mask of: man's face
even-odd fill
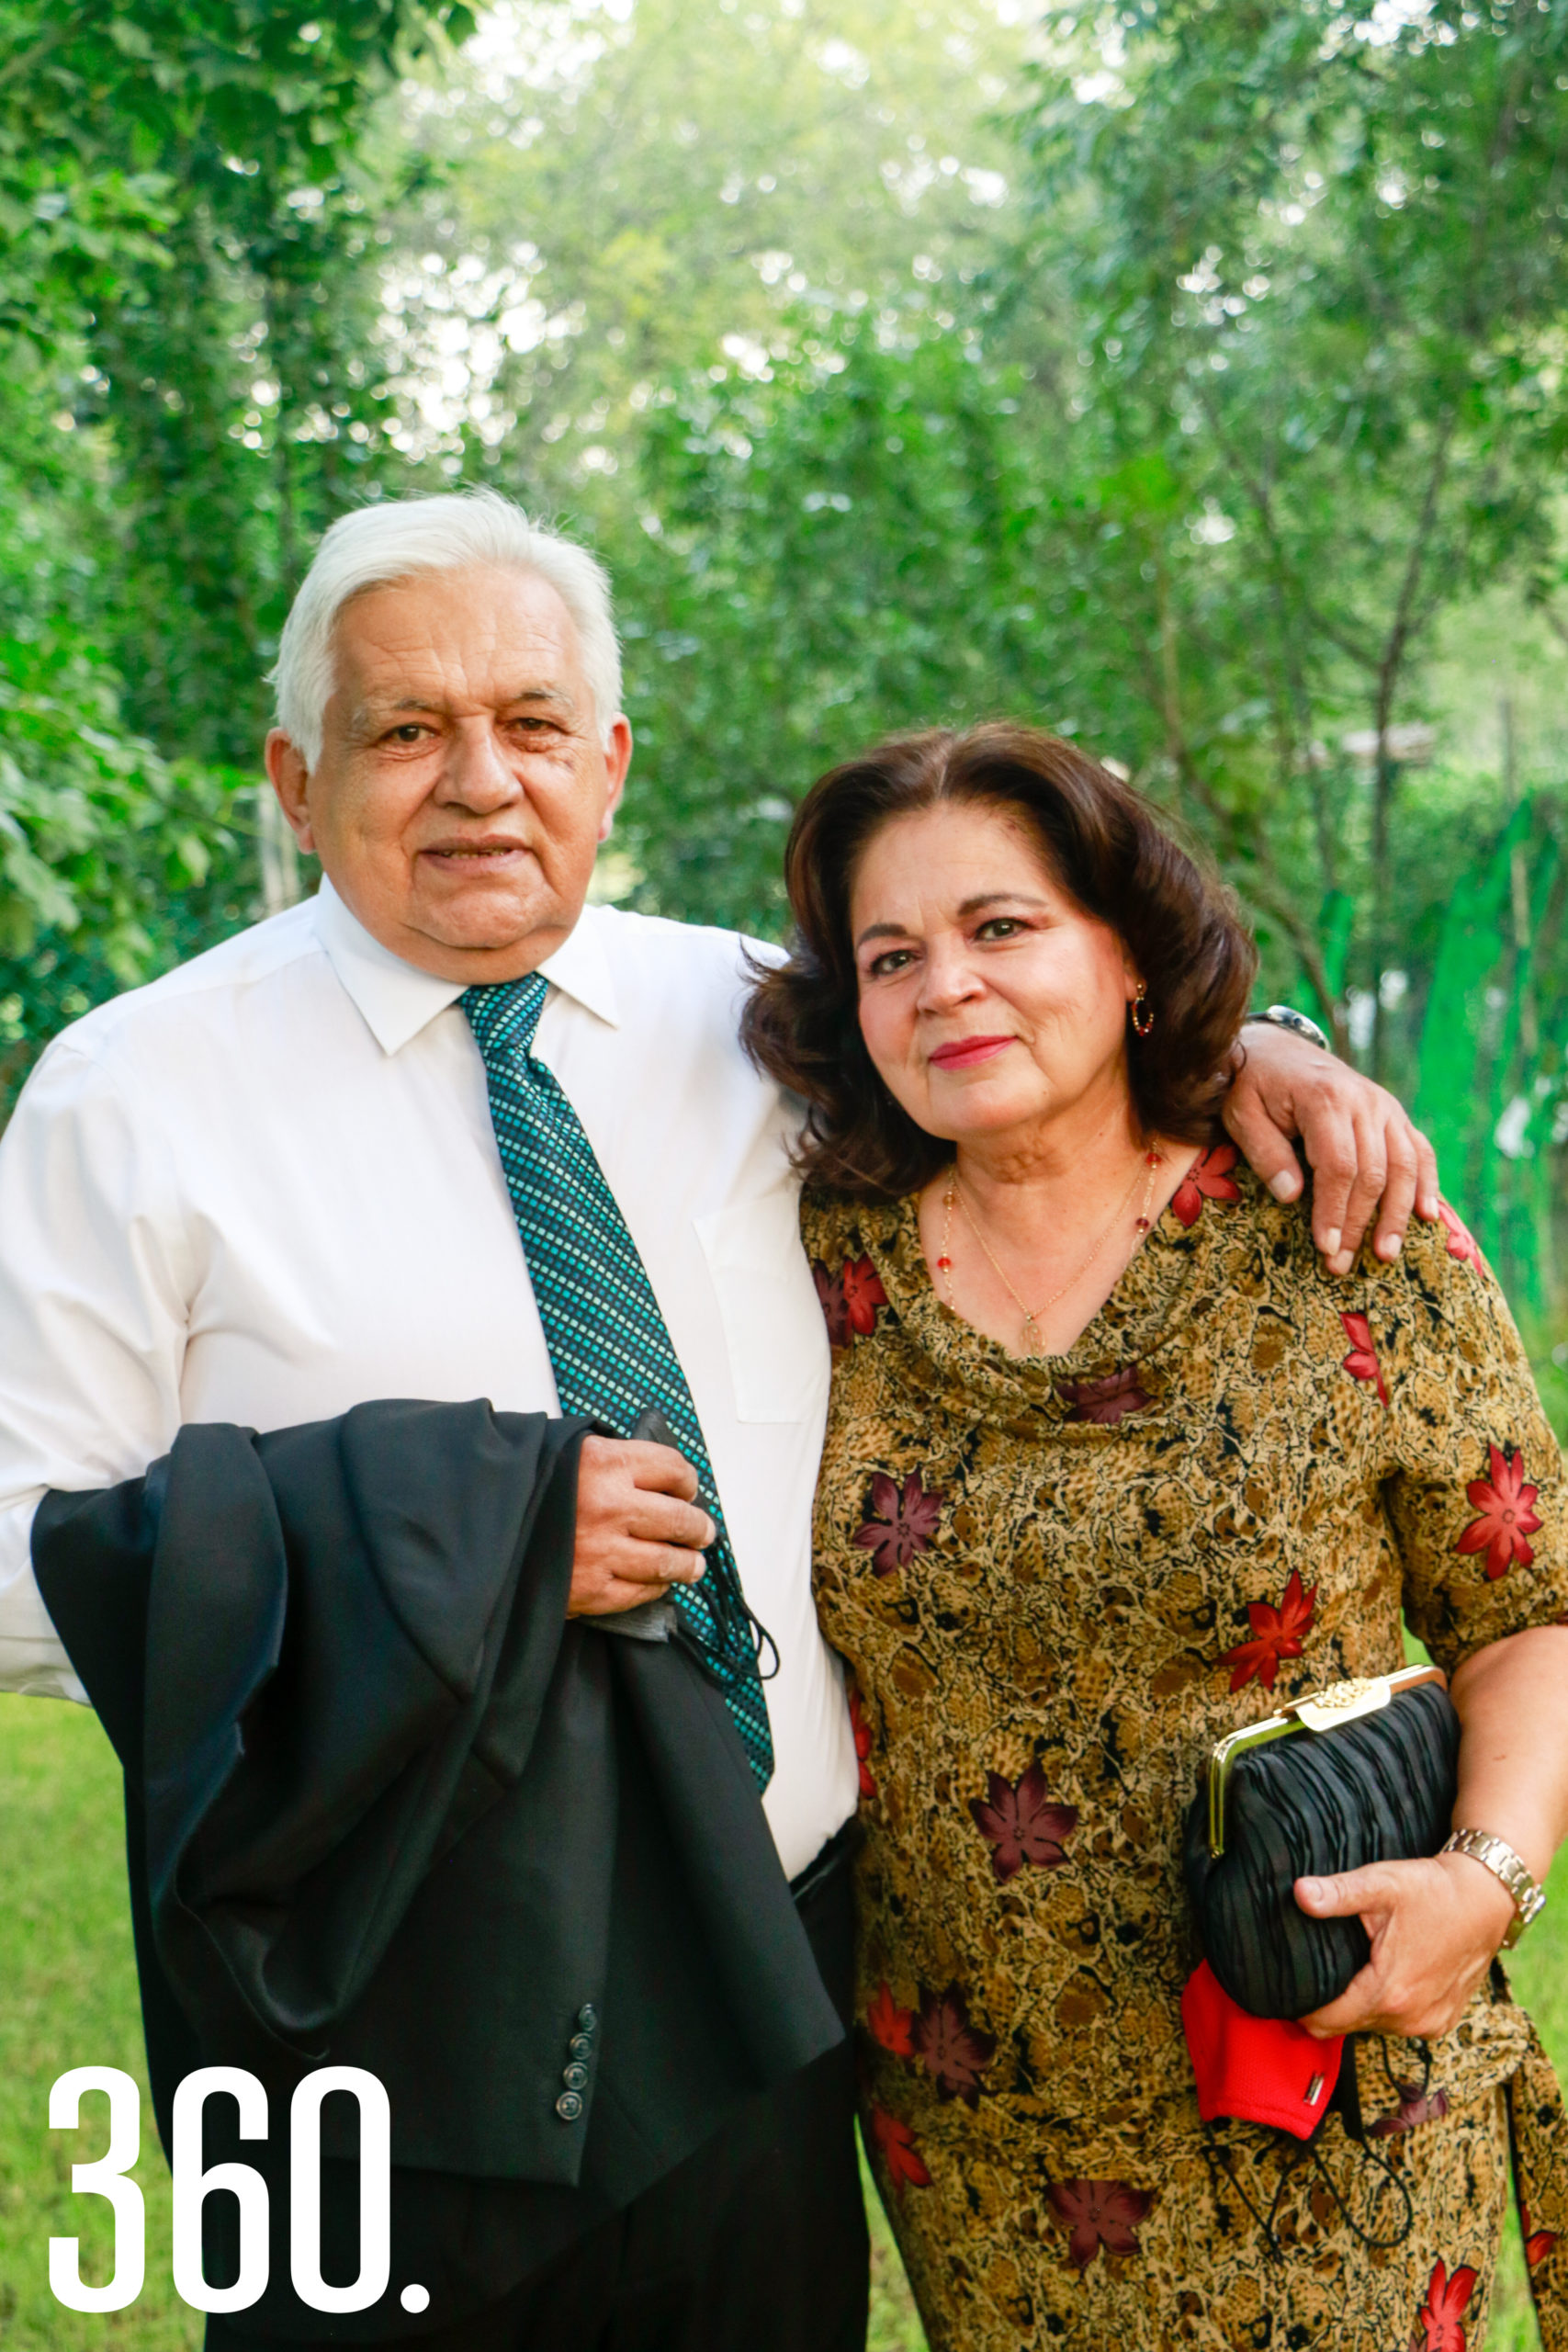
[[[423,575],[363,594],[340,611],[334,632],[335,688],[326,707],[322,752],[312,772],[279,729],[267,738],[268,773],[302,849],[314,852],[348,909],[382,944],[420,967],[464,984],[517,978],[533,969],[563,942],[580,916],[598,843],[607,836],[631,758],[630,727],[617,716],[607,750],[583,672],[577,628],[557,591],[538,576],[504,568]]]

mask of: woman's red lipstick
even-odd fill
[[[972,1036],[952,1041],[932,1050],[928,1057],[929,1063],[946,1069],[965,1069],[987,1061],[1016,1040],[1010,1035]]]

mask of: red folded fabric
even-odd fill
[[[1189,1980],[1181,1998],[1182,2021],[1198,2086],[1200,2114],[1204,2120],[1225,2117],[1276,2126],[1303,2140],[1309,2137],[1326,2110],[1337,2081],[1345,2039],[1316,2040],[1293,2021],[1258,2018],[1245,2011],[1223,1990],[1205,1960]]]

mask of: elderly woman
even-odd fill
[[[1364,1252],[1343,1282],[1319,1265],[1303,1208],[1271,1200],[1213,1124],[1256,957],[1230,907],[1136,795],[1070,745],[1017,727],[896,741],[822,778],[798,812],[787,867],[800,941],[789,963],[760,978],[747,1023],[755,1055],[807,1100],[806,1237],[837,1348],[817,1522],[818,1608],[852,1675],[864,1801],[860,1974],[867,2134],[934,2352],[1014,2352],[1035,2345],[1461,2350],[1479,2341],[1506,2199],[1511,2120],[1548,2342],[1562,2345],[1568,2182],[1555,2083],[1494,1960],[1516,1919],[1515,1895],[1483,1861],[1457,1851],[1296,1884],[1304,1911],[1363,1918],[1372,1956],[1343,1997],[1306,2023],[1325,2036],[1352,2030],[1340,2103],[1306,2142],[1247,2121],[1201,2123],[1179,2006],[1195,1955],[1180,1868],[1183,1816],[1213,1742],[1297,1693],[1403,1664],[1401,1613],[1449,1675],[1463,1730],[1454,1826],[1492,1833],[1540,1880],[1568,1822],[1568,1526],[1558,1453],[1501,1295],[1458,1218],[1416,1232],[1393,1264]]]

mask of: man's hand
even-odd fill
[[[1293,1890],[1300,1908],[1314,1919],[1359,1915],[1371,1940],[1371,1957],[1337,2000],[1299,2020],[1308,2031],[1321,2038],[1363,2031],[1432,2039],[1456,2025],[1512,1925],[1515,1908],[1506,1889],[1483,1867],[1461,1855],[1449,1854],[1427,1860],[1380,1863],[1328,1878],[1297,1880]]]
[[[1292,1139],[1300,1136],[1314,1174],[1313,1229],[1314,1241],[1334,1274],[1347,1274],[1376,1208],[1375,1253],[1387,1262],[1398,1255],[1413,1207],[1428,1223],[1438,1217],[1438,1173],[1434,1151],[1391,1093],[1303,1038],[1271,1025],[1249,1023],[1242,1031],[1246,1060],[1224,1104],[1224,1124],[1256,1171],[1281,1202],[1299,1198],[1304,1181]]]
[[[673,1581],[694,1582],[705,1573],[704,1548],[715,1541],[717,1532],[709,1515],[694,1503],[699,1487],[695,1472],[679,1453],[664,1445],[585,1437],[579,1465],[575,1551],[567,1616],[615,1614],[659,1597]]]

